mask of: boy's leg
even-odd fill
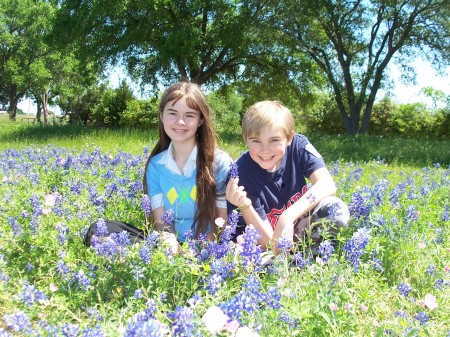
[[[340,198],[333,196],[331,196],[324,199],[314,208],[310,214],[300,219],[294,227],[294,241],[302,241],[308,237],[312,240],[312,244],[310,248],[314,255],[316,255],[317,248],[324,239],[329,239],[334,242],[341,228],[346,227],[349,219],[349,212],[348,207]]]

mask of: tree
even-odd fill
[[[188,80],[201,84],[222,84],[239,76],[245,66],[271,54],[272,49],[266,47],[272,43],[267,19],[277,8],[267,0],[249,1],[209,0],[120,0],[116,1],[102,0],[62,0],[54,31],[55,42],[61,44],[72,41],[84,56],[96,61],[101,68],[108,62],[125,61],[132,76],[141,80],[143,84],[149,84],[156,88],[158,84],[168,84],[178,80]]]
[[[55,9],[54,5],[47,1],[19,0],[0,0],[0,78],[2,95],[8,98],[9,105],[8,110],[10,119],[15,119],[18,103],[27,93],[36,77],[35,70],[43,70],[40,66],[34,63],[52,52],[44,41],[45,37],[49,30],[51,22],[51,16]]]
[[[342,120],[349,134],[365,133],[368,129],[373,105],[378,91],[386,80],[385,75],[388,64],[393,60],[400,63],[407,71],[409,62],[420,53],[429,59],[436,66],[449,64],[450,38],[450,27],[448,21],[450,10],[450,2],[446,0],[404,0],[400,1],[382,0],[301,0],[285,0],[279,27],[291,42],[292,50],[306,54],[317,64],[327,77],[335,97]],[[287,15],[287,13],[297,13],[294,15]]]

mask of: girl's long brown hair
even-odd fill
[[[161,119],[161,115],[167,103],[171,101],[176,102],[180,99],[184,98],[189,107],[200,112],[203,123],[197,130],[197,142],[198,152],[196,162],[196,169],[197,205],[195,213],[194,222],[198,224],[195,234],[195,238],[200,234],[205,232],[209,225],[214,227],[214,220],[217,218],[215,201],[216,199],[216,185],[213,174],[214,158],[214,153],[217,145],[216,140],[216,135],[212,126],[211,115],[211,111],[205,96],[197,84],[186,82],[179,82],[168,87],[163,94],[159,106],[159,119],[158,123],[159,139],[148,158],[145,167],[143,182],[144,193],[148,195],[146,176],[147,168],[151,158],[167,149],[170,145],[171,139],[166,133]]]

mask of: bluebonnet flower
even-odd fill
[[[448,221],[450,219],[448,211],[449,207],[447,206],[445,206],[443,212],[442,217],[441,215],[441,220],[444,221]]]
[[[187,301],[188,303],[191,307],[195,307],[197,304],[202,303],[203,303],[203,298],[197,293],[196,293]]]
[[[60,244],[63,245],[64,245],[67,240],[67,236],[69,232],[69,228],[63,223],[61,222],[56,224],[56,229],[58,233],[57,238]]]
[[[415,319],[419,321],[421,325],[426,325],[430,317],[429,316],[426,312],[420,311],[422,312],[418,312],[414,317]]]
[[[32,271],[34,268],[34,267],[31,263],[27,263],[25,267],[25,270],[28,272]]]
[[[144,278],[145,276],[145,271],[146,269],[137,265],[134,265],[132,262],[133,269],[132,267],[132,272],[135,281],[139,281],[139,280]]]
[[[20,236],[23,232],[23,230],[22,228],[15,217],[10,217],[9,215],[8,219],[9,223],[10,223],[13,234],[16,237]]]
[[[139,250],[139,255],[144,264],[149,264],[151,261],[151,248],[146,244],[144,244]]]
[[[324,240],[326,241],[322,241],[319,246],[318,251],[322,260],[325,262],[329,259],[334,251],[334,248],[330,240]]]
[[[290,240],[284,237],[281,237],[278,244],[278,249],[282,251],[285,254],[289,254],[290,251],[293,247],[293,242]]]
[[[104,316],[102,315],[101,314],[99,310],[98,311],[95,307],[91,307],[87,309],[87,315],[92,318],[96,321],[102,321],[104,320]]]
[[[77,337],[79,333],[79,326],[76,324],[65,324],[62,328],[61,330],[62,334],[66,337]]]
[[[100,237],[103,237],[108,236],[109,233],[107,228],[106,223],[104,219],[101,218],[97,221],[96,226],[96,235]]]
[[[10,282],[9,281],[9,277],[7,275],[2,272],[0,272],[0,281],[2,281],[6,283]]]
[[[440,227],[435,229],[435,238],[433,240],[434,243],[438,244],[442,244],[444,243],[443,234],[443,228]]]
[[[86,291],[89,287],[91,282],[85,274],[83,270],[80,270],[80,271],[74,274],[73,276],[74,280],[76,280],[77,283],[80,288]]]
[[[278,317],[280,321],[287,323],[290,328],[297,328],[299,323],[299,321],[296,317],[296,319],[294,319],[287,314],[286,312],[282,312]]]
[[[3,316],[3,320],[7,328],[14,331],[15,332],[25,332],[31,329],[31,324],[30,319],[24,312],[20,311],[15,313],[10,314],[6,314]]]
[[[256,310],[260,303],[254,301],[254,297],[247,293],[248,292],[241,291],[234,297],[230,299],[225,303],[221,303],[218,305],[226,315],[230,317],[231,320],[235,319],[239,322],[241,322],[243,312],[252,313]]]
[[[19,299],[20,298],[22,302],[29,306],[40,300],[45,300],[47,299],[46,295],[34,287],[34,286],[27,283],[23,283],[22,291],[19,295]]]
[[[372,259],[373,265],[373,267],[374,269],[379,271],[382,272],[384,271],[384,267],[382,266],[382,262],[378,258],[374,258]]]
[[[155,318],[155,314],[157,310],[157,306],[155,301],[152,299],[148,299],[146,305],[146,307],[145,312],[148,318],[153,319]]]
[[[57,263],[56,265],[56,269],[58,273],[62,276],[64,276],[70,273],[70,270],[66,265],[63,260],[60,259]]]
[[[214,296],[220,288],[222,283],[223,279],[220,275],[212,273],[206,282],[206,286],[205,288],[211,296]]]
[[[35,216],[39,216],[43,214],[43,210],[41,204],[39,200],[39,197],[35,194],[34,194],[30,197],[30,201],[33,208],[33,215]]]
[[[172,320],[172,324],[170,326],[174,337],[175,336],[185,336],[187,337],[195,335],[194,327],[195,329],[194,320],[194,312],[189,308],[177,306],[174,312],[168,313],[168,317]]]
[[[170,210],[166,210],[164,214],[161,217],[161,219],[164,223],[165,224],[169,225],[173,223],[174,219],[174,213],[172,209],[168,209]]]
[[[403,318],[407,318],[407,313],[403,311],[399,310],[400,311],[396,311],[394,312],[395,316]]]
[[[355,192],[351,195],[349,206],[348,204],[350,214],[353,218],[357,219],[362,218],[364,219],[368,217],[373,207],[373,204],[370,199],[370,190],[368,187],[364,187],[360,190]]]
[[[231,162],[230,164],[230,168],[228,173],[228,177],[229,179],[234,178],[239,178],[239,175],[238,166],[235,162]]]
[[[290,260],[294,266],[301,268],[299,269],[304,269],[308,264],[309,266],[311,262],[310,259],[306,258],[302,252],[298,252],[290,256]]]
[[[236,210],[232,210],[228,215],[227,225],[225,227],[220,238],[219,242],[223,243],[228,242],[230,242],[233,235],[234,234],[236,233],[236,229],[239,218],[239,214]]]
[[[143,294],[143,289],[136,289],[134,295],[135,298],[138,299],[142,298]]]
[[[241,254],[242,258],[243,265],[246,267],[255,266],[259,266],[261,262],[261,251],[262,253],[261,247],[257,245],[257,241],[261,236],[257,230],[251,226],[247,226],[243,238],[244,236],[243,250]]]
[[[410,205],[407,210],[407,214],[404,220],[406,224],[408,221],[413,222],[417,221],[419,217],[419,213],[414,205]]]
[[[432,264],[431,264],[427,267],[426,274],[430,276],[434,275],[436,270],[436,266]]]
[[[105,335],[101,329],[101,327],[97,325],[97,326],[93,328],[89,327],[86,327],[83,331],[81,336],[84,337],[105,337]]]
[[[399,290],[400,294],[406,297],[407,297],[412,290],[412,287],[408,284],[404,283],[400,282],[402,283],[399,283],[397,289]]]
[[[277,309],[281,308],[281,306],[280,302],[281,296],[277,288],[272,286],[271,288],[270,286],[266,294],[262,294],[262,303],[273,309]]]
[[[165,335],[161,324],[158,320],[154,319],[144,321],[140,322],[128,326],[125,332],[124,337],[140,337],[144,336],[151,337],[161,337]],[[190,334],[184,336],[192,336]]]
[[[369,232],[371,231],[365,228],[359,228],[345,244],[343,248],[345,254],[345,258],[353,265],[355,272],[357,272],[359,268],[360,260],[361,255],[365,252],[365,249],[369,241]]]
[[[151,204],[149,196],[146,194],[144,194],[141,200],[141,206],[144,211],[144,212],[147,218],[150,215],[151,211]]]

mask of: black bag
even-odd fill
[[[123,231],[127,232],[129,239],[132,244],[140,241],[145,240],[145,234],[143,230],[136,227],[130,224],[113,220],[105,220],[106,226],[109,233],[119,233]],[[91,239],[93,235],[96,235],[97,231],[97,222],[95,222],[90,225],[88,230],[85,236],[84,244],[89,247],[90,245]]]

